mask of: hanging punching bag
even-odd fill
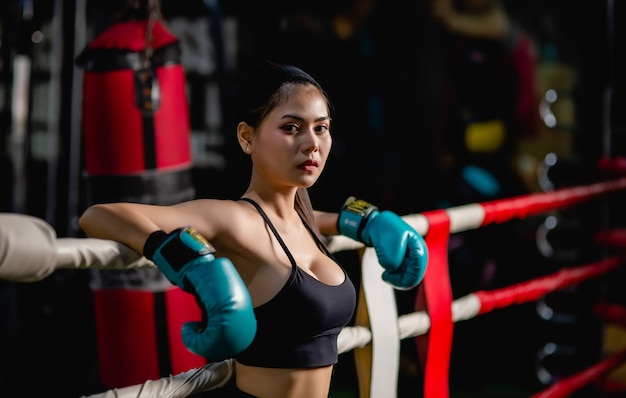
[[[131,21],[116,24],[96,37],[76,60],[84,66],[83,129],[85,170],[88,202],[117,201],[122,200],[149,203],[175,203],[193,196],[191,180],[190,134],[184,72],[181,64],[178,40],[157,20],[150,26],[148,21]],[[145,31],[151,26],[153,43],[146,43]]]
[[[87,204],[121,201],[161,204],[171,204],[194,198],[191,176],[190,126],[185,88],[185,75],[181,64],[179,43],[160,20],[148,19],[116,23],[93,39],[76,59],[76,64],[84,68],[83,104],[83,146]],[[158,270],[93,271],[91,285],[94,295],[99,372],[102,383],[109,388],[118,388],[182,372],[206,364],[205,359],[189,352],[182,343],[181,328],[186,321],[201,319],[201,312],[193,297],[168,282]]]

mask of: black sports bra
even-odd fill
[[[291,274],[283,287],[270,301],[255,308],[257,327],[256,335],[250,346],[234,358],[239,362],[247,365],[274,368],[306,368],[324,366],[334,364],[338,361],[337,337],[342,328],[351,320],[356,304],[356,295],[354,287],[347,275],[341,284],[333,286],[322,283],[298,267],[293,257],[268,217],[257,203],[247,198],[241,198],[255,206],[284,250],[292,266]],[[331,254],[303,220],[304,224],[316,242],[331,259]]]

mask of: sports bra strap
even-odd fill
[[[273,225],[266,214],[261,207],[257,202],[249,198],[239,198],[241,200],[251,203],[257,210],[261,215],[273,233],[288,257],[292,265],[296,266],[295,260],[292,256],[286,245]],[[335,260],[332,254],[324,244],[311,229],[311,228],[302,217],[300,214],[301,220],[308,231],[315,241],[318,247],[329,257],[334,260]]]
[[[277,240],[283,249],[293,267],[297,266],[295,260],[288,249],[286,245],[273,225],[266,214],[257,202],[249,198],[241,198],[241,200],[251,203],[257,210],[261,215],[275,236]]]

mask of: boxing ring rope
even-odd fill
[[[330,239],[329,247],[332,252],[361,249],[362,279],[355,325],[344,328],[339,335],[338,346],[340,354],[354,350],[360,397],[396,397],[399,360],[399,340],[422,336],[443,330],[442,336],[451,337],[442,326],[469,319],[499,308],[535,300],[552,291],[576,284],[605,274],[623,264],[623,258],[609,258],[583,266],[561,270],[553,274],[494,291],[478,291],[453,301],[449,293],[440,298],[434,296],[439,313],[429,306],[398,317],[393,289],[379,278],[382,270],[378,264],[374,250],[343,236],[337,236]],[[87,238],[57,238],[53,229],[42,220],[26,215],[0,213],[0,278],[17,282],[29,282],[43,279],[58,269],[122,269],[155,267],[152,263],[121,244],[109,241]],[[420,287],[427,291],[435,276],[447,273],[447,257],[441,253],[450,234],[478,228],[495,223],[501,223],[567,207],[621,190],[626,189],[626,177],[613,180],[481,203],[474,203],[451,208],[404,216],[405,220],[426,238],[432,256],[427,273]],[[232,376],[232,360],[226,360],[138,385],[113,389],[90,397],[99,398],[118,397],[186,397],[194,393],[221,387]],[[580,374],[556,384],[536,397],[552,397],[585,384],[624,361],[625,353],[618,353]],[[442,350],[444,361],[431,373],[439,376],[431,379],[431,387],[425,382],[425,397],[447,397],[447,363],[450,351]],[[40,247],[25,242],[19,236],[28,236],[42,243]],[[431,342],[427,349],[437,354],[437,346]],[[428,240],[433,236],[439,236],[441,241]]]
[[[436,343],[426,340],[426,344],[422,344],[422,351],[427,351],[430,355],[423,365],[425,369],[424,397],[445,397],[449,396],[448,374],[452,335],[452,326],[455,316],[460,316],[458,308],[465,308],[471,313],[472,309],[480,308],[480,297],[470,295],[462,301],[452,302],[446,253],[449,234],[465,231],[494,223],[502,223],[517,218],[523,218],[553,210],[568,207],[584,201],[624,189],[626,180],[622,178],[593,184],[562,189],[546,193],[532,194],[482,203],[475,203],[448,209],[403,217],[425,236],[431,256],[427,273],[420,289],[428,291],[430,283],[433,307],[429,307],[429,317],[417,311],[415,317],[422,320],[422,324],[432,331],[431,335],[438,339]],[[363,256],[363,280],[364,290],[369,291],[371,296],[378,295],[366,301],[376,306],[370,309],[362,325],[370,328],[372,335],[371,349],[363,360],[360,350],[355,351],[360,397],[392,397],[396,395],[397,381],[397,363],[399,359],[396,345],[388,348],[376,343],[376,333],[403,335],[397,327],[389,321],[389,315],[377,314],[382,306],[390,314],[389,308],[394,308],[395,301],[387,298],[386,303],[382,303],[388,295],[379,294],[387,288],[376,278],[370,281],[366,272],[370,257]],[[502,300],[522,297],[505,294],[500,296]],[[560,277],[570,272],[565,272],[551,281],[557,282]],[[358,365],[361,360],[365,363],[364,369]],[[536,290],[537,298],[541,297],[541,290]],[[438,239],[429,239],[434,232]],[[598,271],[594,265],[590,271]],[[499,302],[492,300],[493,306]],[[356,312],[362,311],[360,306]]]
[[[612,370],[623,363],[626,359],[626,349],[618,352],[608,357],[594,365],[586,369],[567,378],[563,379],[541,392],[531,396],[531,398],[566,398],[588,384],[606,375]]]
[[[478,291],[452,301],[452,312],[454,322],[468,320],[495,310],[511,306],[535,301],[549,293],[557,291],[603,275],[616,268],[626,263],[626,258],[613,257],[598,262],[572,268],[562,269],[552,274],[503,288],[490,291]],[[399,316],[398,321],[401,339],[422,335],[428,331],[430,324],[428,314],[424,311],[417,311],[410,314]]]

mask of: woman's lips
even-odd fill
[[[298,165],[299,168],[305,171],[310,172],[314,171],[318,166],[318,162],[315,160],[308,160]]]

